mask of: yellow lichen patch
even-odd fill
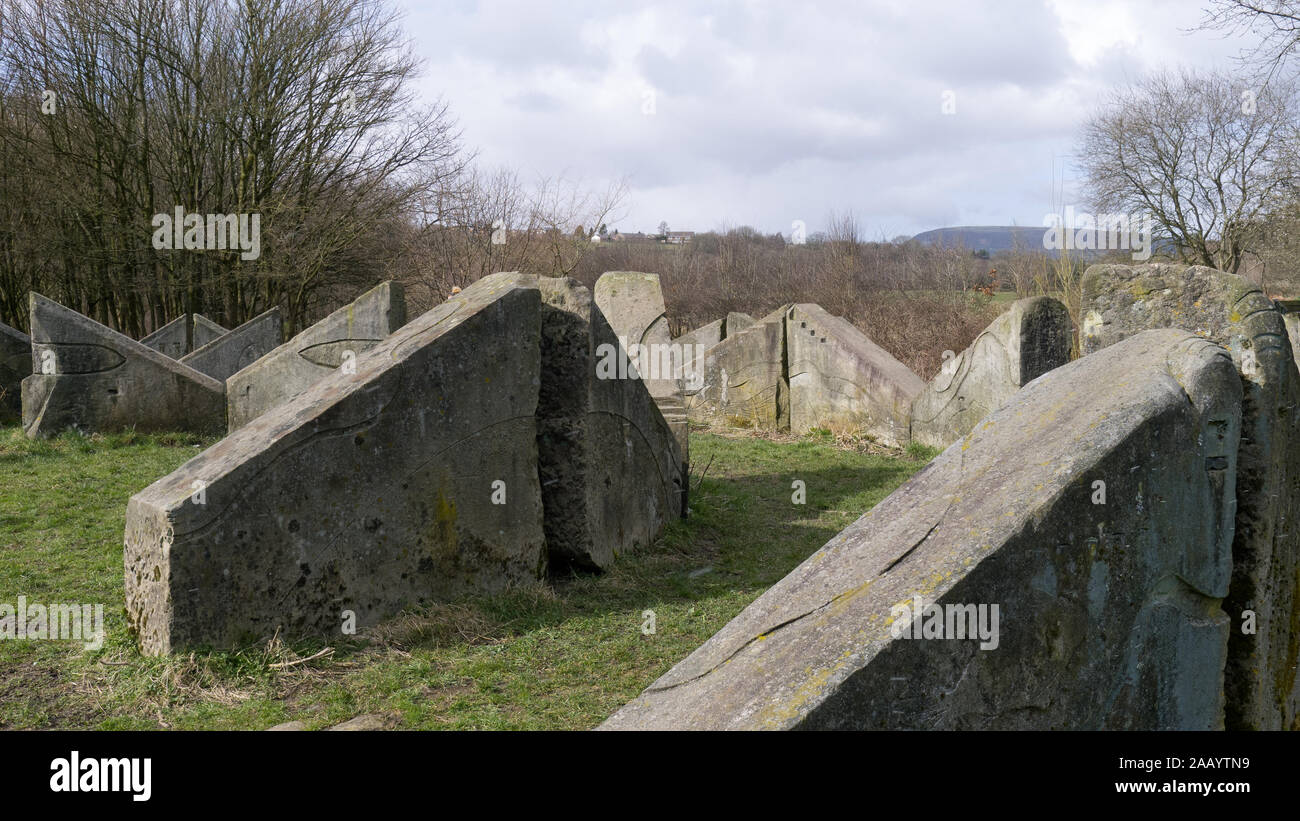
[[[441,556],[454,557],[457,551],[457,533],[456,529],[457,513],[454,502],[448,499],[440,487],[435,504],[435,519],[430,541],[431,552],[436,559]]]
[[[874,582],[874,580],[869,580],[861,585],[839,594],[832,600],[830,609],[832,614],[837,614],[868,590]]]
[[[914,596],[910,595],[890,605],[890,615],[885,621],[885,626],[889,626],[896,620],[892,614],[895,609],[902,607],[907,608],[910,610],[913,603]]]
[[[834,673],[846,666],[846,660],[842,659],[832,667],[813,672],[809,667],[807,680],[799,686],[786,702],[766,706],[758,717],[759,725],[772,729],[785,726],[798,717],[806,704],[821,694],[826,684]]]

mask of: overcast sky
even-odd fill
[[[949,225],[1038,225],[1062,198],[1053,191],[1065,177],[1067,204],[1073,202],[1070,162],[1078,124],[1113,85],[1164,65],[1237,69],[1233,59],[1248,42],[1194,29],[1203,17],[1199,0],[875,0],[837,3],[775,2],[471,2],[467,0],[399,0],[416,51],[427,63],[421,92],[445,98],[486,166],[511,166],[527,177],[565,175],[597,188],[625,176],[631,190],[623,219],[609,226],[625,231],[650,230],[665,220],[673,230],[707,230],[744,224],[788,234],[793,220],[804,220],[809,232],[824,229],[828,212],[852,210],[870,239],[886,238]],[[942,113],[947,91],[956,113]]]

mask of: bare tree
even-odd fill
[[[0,181],[18,204],[0,209],[0,235],[12,232],[27,236],[0,270],[6,281],[39,289],[117,327],[138,334],[184,311],[200,310],[235,324],[274,304],[284,308],[292,329],[388,273],[404,243],[386,241],[421,203],[458,182],[469,158],[445,103],[417,104],[412,81],[419,68],[392,7],[378,0],[0,0],[5,32],[0,45],[0,146],[24,167],[21,178]],[[248,259],[236,250],[190,253],[153,247],[151,219],[179,207],[189,214],[258,214],[261,253]]]
[[[1236,273],[1246,252],[1259,240],[1262,221],[1270,211],[1294,196],[1297,180],[1296,157],[1296,97],[1293,85],[1276,82],[1257,91],[1244,81],[1220,75],[1185,71],[1159,73],[1115,91],[1103,108],[1084,125],[1078,159],[1086,177],[1085,186],[1093,207],[1105,213],[1152,216],[1155,227],[1175,240],[1181,259]]]
[[[1249,33],[1257,35],[1260,39],[1243,54],[1243,61],[1261,70],[1262,82],[1267,83],[1275,75],[1288,73],[1285,68],[1300,48],[1300,2],[1296,0],[1209,0],[1209,5],[1205,10],[1200,29],[1221,31],[1233,36]]]
[[[603,225],[621,218],[627,195],[627,183],[620,179],[600,188],[564,176],[539,178],[530,184],[523,183],[516,172],[507,168],[490,170],[470,166],[452,186],[441,186],[422,206],[417,224],[407,237],[414,263],[405,277],[417,307],[437,303],[458,287],[463,287],[492,272],[516,270],[550,276],[570,276],[583,258],[601,241],[595,238]]]
[[[1017,230],[1012,232],[1012,247],[1009,254],[1001,261],[1000,266],[1007,274],[1014,287],[1018,299],[1028,297],[1035,294],[1036,280],[1040,281],[1050,266],[1050,261],[1040,244],[1036,247],[1029,246],[1024,239],[1025,232]]]
[[[841,214],[831,210],[827,220],[828,229],[827,233],[832,258],[836,264],[848,269],[856,267],[862,250],[862,231],[857,219],[852,210],[847,210]]]
[[[532,196],[532,220],[544,239],[545,257],[537,272],[555,276],[569,276],[584,255],[589,249],[600,224],[621,219],[628,192],[627,180],[616,180],[600,190],[587,188],[581,180],[572,180],[562,177],[539,179]]]

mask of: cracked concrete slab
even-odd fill
[[[600,729],[921,729],[1166,728],[1211,729],[1224,726],[1223,672],[1230,622],[1220,606],[1230,582],[1233,502],[1242,393],[1231,357],[1223,348],[1184,331],[1148,331],[1042,376],[746,608],[740,615],[604,723]],[[998,606],[996,643],[986,650],[978,640],[930,636],[929,607],[945,610]],[[913,601],[921,605],[916,619],[902,617]],[[1098,503],[1097,482],[1104,482],[1104,503]]]

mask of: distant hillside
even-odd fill
[[[1041,250],[1043,234],[1046,229],[1042,227],[1008,226],[956,226],[930,230],[915,235],[913,239],[927,245],[941,245],[961,243],[965,248],[972,250],[986,250],[990,253],[1013,250],[1013,237],[1018,236],[1026,249]]]

